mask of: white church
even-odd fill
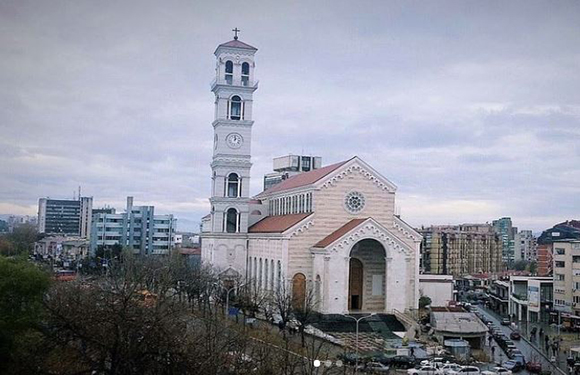
[[[253,93],[257,90],[254,59],[257,49],[235,38],[216,48],[216,76],[210,88],[215,95],[214,146],[212,167],[211,213],[202,219],[202,260],[228,274],[241,275],[265,290],[274,290],[282,283],[288,283],[295,299],[303,298],[308,287],[314,293],[318,312],[326,314],[343,314],[357,312],[388,313],[418,308],[419,294],[419,250],[421,236],[394,213],[396,186],[365,162],[356,156],[340,162],[288,178],[255,196],[250,197],[251,146]]]

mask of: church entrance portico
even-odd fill
[[[385,292],[386,281],[385,262],[386,252],[383,246],[379,241],[372,239],[364,239],[357,242],[351,249],[350,254],[348,280],[348,310],[351,312],[360,311],[381,312],[385,310]]]

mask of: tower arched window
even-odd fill
[[[233,62],[229,60],[225,62],[225,79],[226,83],[231,85],[233,82]]]
[[[241,193],[241,180],[237,173],[230,173],[227,178],[227,186],[226,191],[227,197],[234,198],[240,197]]]
[[[235,120],[241,120],[243,115],[242,106],[243,108],[243,103],[241,98],[237,94],[230,99],[230,109],[229,113],[230,115],[230,119]]]
[[[245,62],[243,64],[242,62],[241,77],[241,81],[243,86],[247,86],[249,85],[249,81],[250,67],[249,63]]]
[[[234,208],[231,208],[227,210],[226,215],[226,223],[225,228],[227,233],[235,233],[239,231],[239,215],[238,211]]]

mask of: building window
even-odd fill
[[[555,267],[560,268],[564,268],[565,266],[565,261],[555,261]]]
[[[236,95],[231,98],[230,103],[230,119],[233,120],[241,120],[242,118],[242,101],[240,97]]]
[[[559,281],[565,281],[565,275],[563,274],[556,274],[556,280]]]
[[[235,208],[231,208],[227,210],[226,219],[226,232],[229,233],[235,233],[239,231],[239,215],[236,209]]]
[[[230,173],[227,179],[227,197],[233,198],[237,198],[241,195],[240,194],[241,181],[237,173]]]
[[[559,255],[565,255],[565,249],[563,248],[556,248],[555,251],[556,249],[556,254]]]
[[[228,60],[225,65],[225,79],[227,84],[231,85],[233,82],[233,62]]]
[[[242,64],[242,72],[241,77],[242,85],[244,86],[248,86],[249,84],[249,80],[250,68],[249,63],[245,62],[243,63]]]

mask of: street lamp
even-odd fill
[[[229,311],[229,298],[231,291],[236,290],[234,289],[240,288],[246,284],[244,283],[241,284],[230,288],[229,289],[224,286],[220,284],[218,285],[221,287],[225,289],[226,291],[226,304],[225,308],[226,316],[228,315]]]
[[[349,315],[341,314],[343,316],[355,320],[356,324],[356,341],[355,348],[356,352],[355,363],[355,373],[356,375],[358,365],[359,351],[359,322],[364,319],[374,316],[377,313],[371,313],[370,315],[364,316],[357,319],[358,318]]]

